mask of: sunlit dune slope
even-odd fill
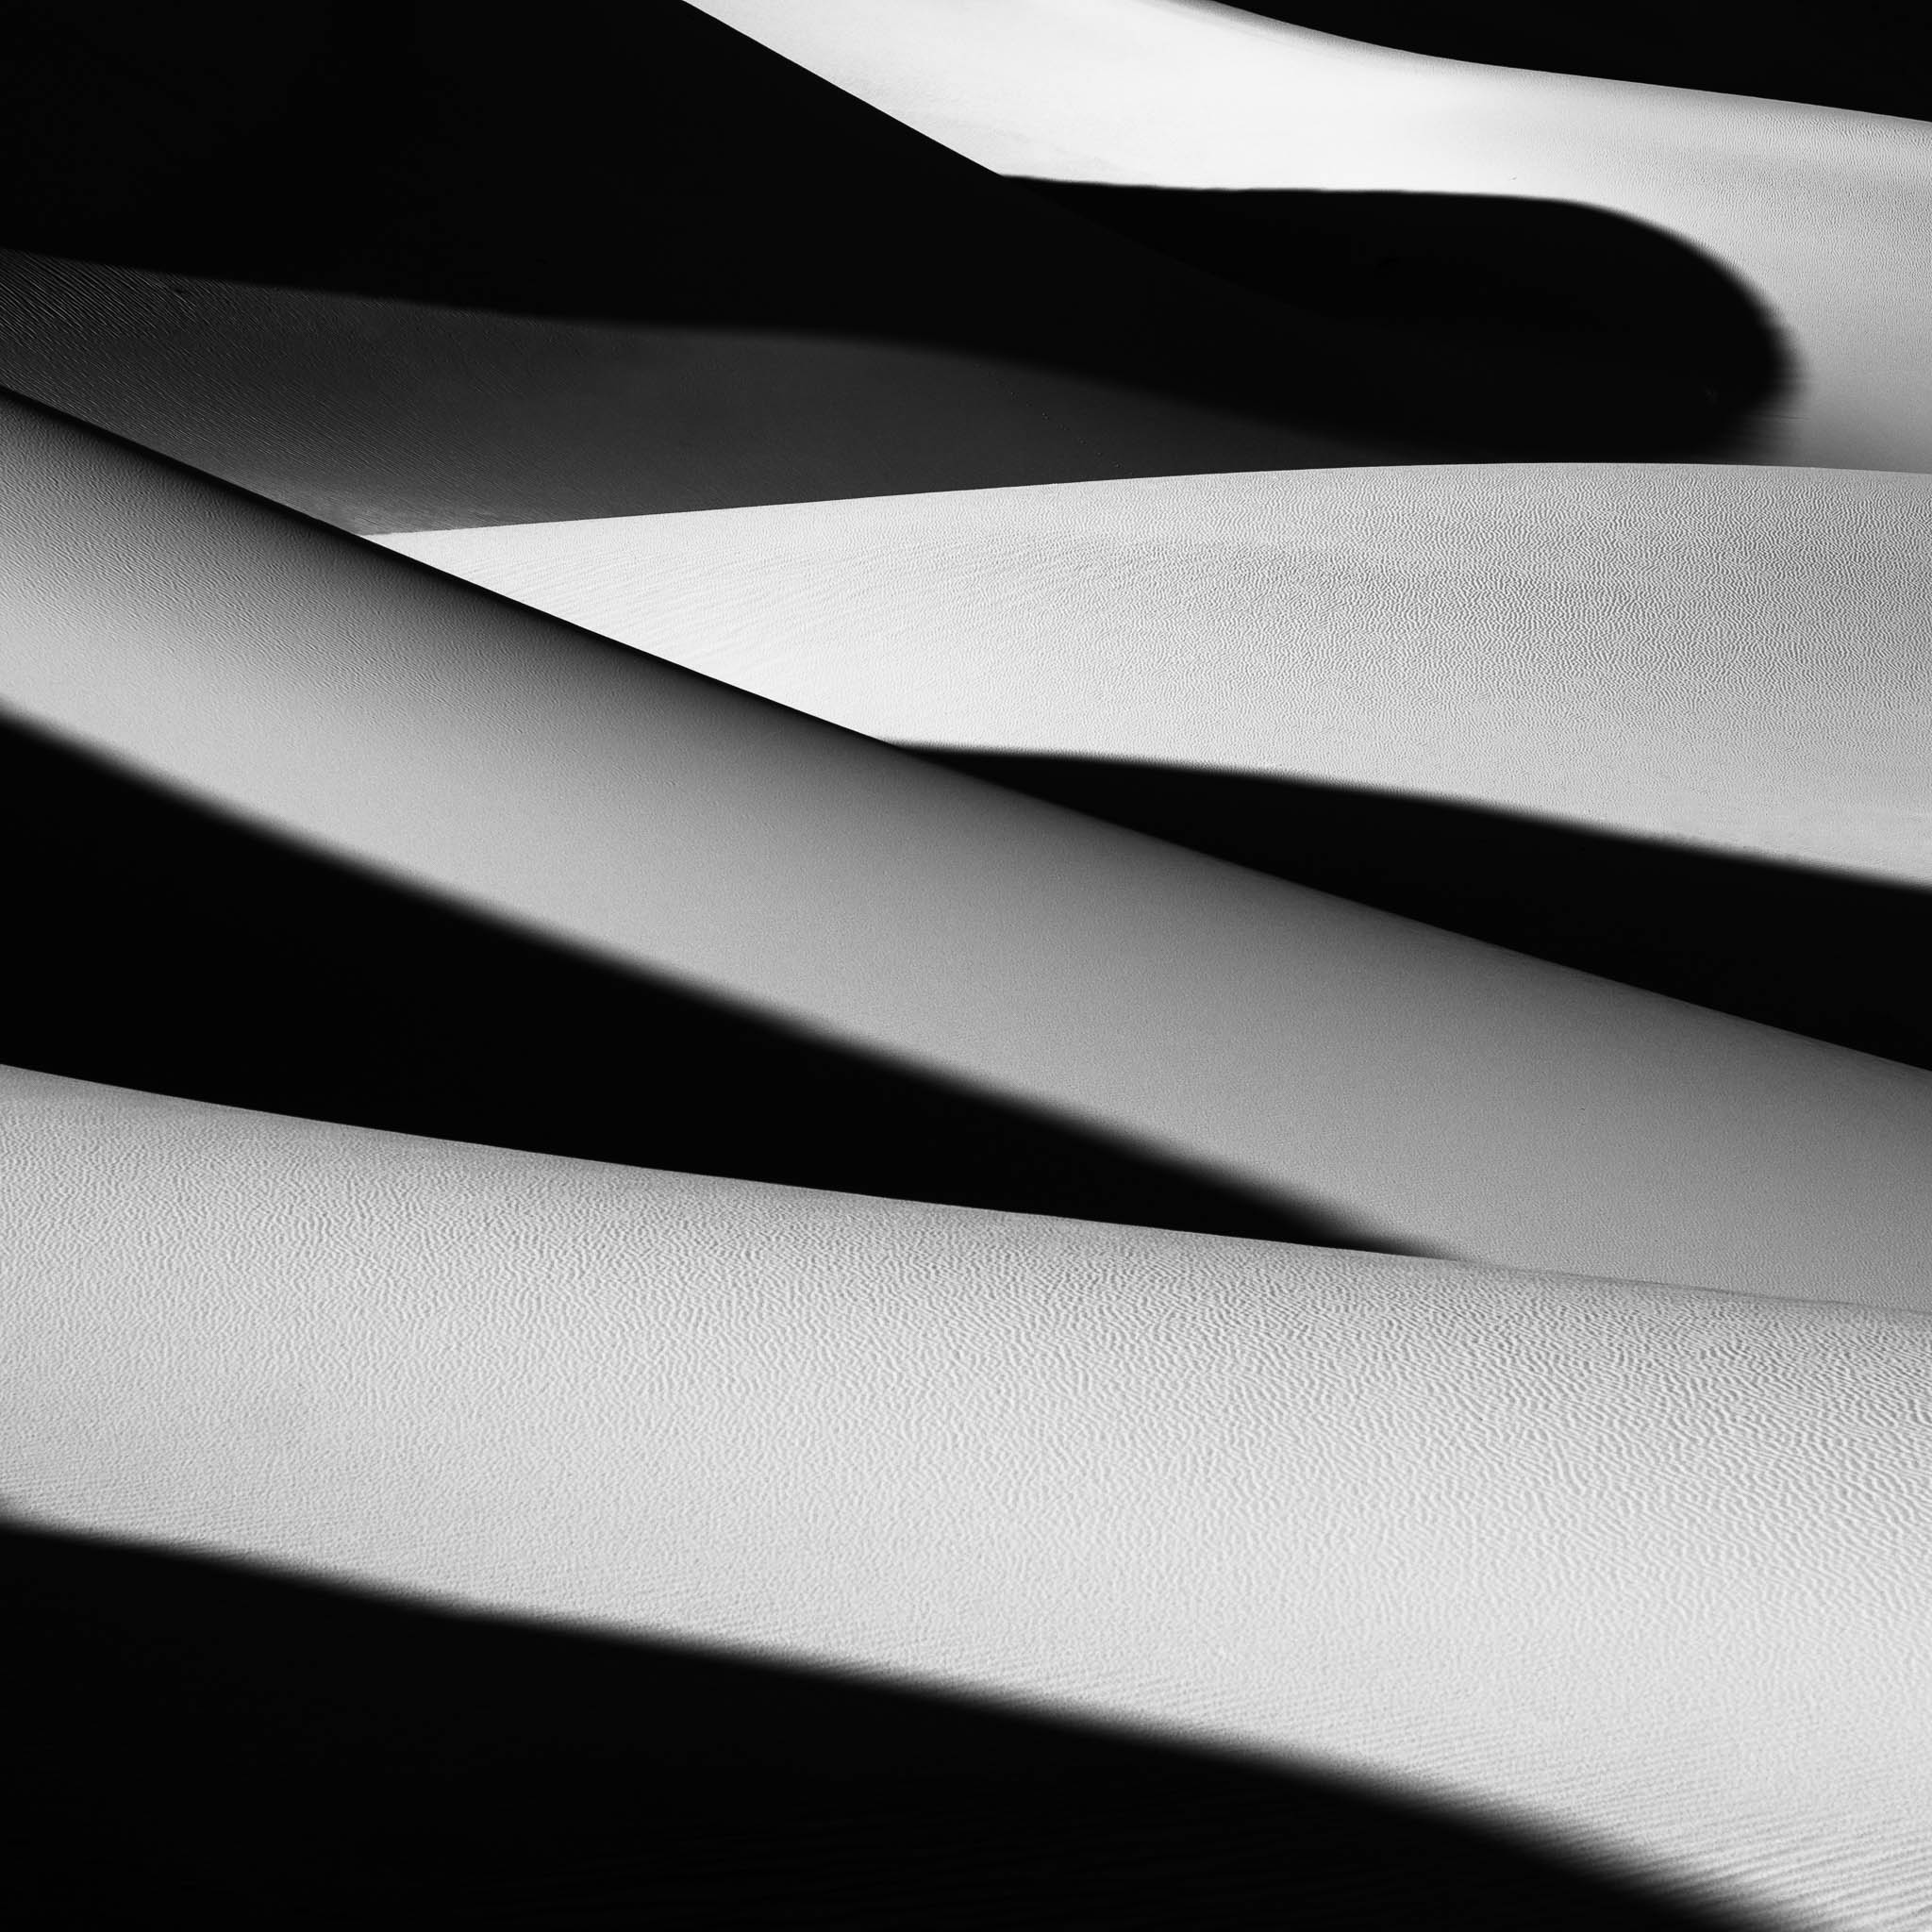
[[[1920,293],[1932,268],[1932,128],[1918,122],[1794,103],[1477,65],[1362,44],[1196,0],[695,0],[706,11],[986,165],[1014,175],[1180,188],[1403,191],[1430,194],[1526,195],[1599,207],[1652,224],[1717,257],[1771,306],[1800,366],[1800,389],[1789,406],[1778,458],[1796,464],[1908,470],[1932,469],[1932,319]]]
[[[1932,774],[1924,753],[1932,714],[1932,575],[1923,561],[1932,506],[1924,478],[1885,473],[1724,467],[1519,464],[1194,477],[384,537],[389,547],[788,705],[942,758],[953,767],[1291,880],[1588,972],[1922,1067],[1932,1067],[1932,1024],[1920,981],[1932,935]]]
[[[1929,1696],[1921,1605],[1928,1564],[1925,1317],[1226,1241],[729,1183],[343,1129],[12,1072],[0,1081],[7,1239],[0,1413],[12,1507],[32,1523],[259,1558],[443,1601],[853,1667],[1362,1772],[1765,1913],[1764,1924],[1905,1932],[1929,1896],[1922,1807]]]
[[[1932,718],[1932,481],[1909,475],[1718,466],[1519,465],[1402,467],[1166,478],[390,536],[384,544],[527,604],[791,707],[878,737],[939,745],[1135,759],[1379,787],[1499,807],[1592,826],[1932,885],[1932,769],[1924,754]]]
[[[17,716],[334,856],[848,1042],[1134,1137],[1152,1149],[1347,1215],[1407,1244],[1486,1260],[1892,1305],[1925,1302],[1932,1076],[1641,993],[1270,880],[982,785],[565,625],[24,405],[4,423],[5,706]]]

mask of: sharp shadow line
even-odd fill
[[[979,1928],[1306,1927],[1386,1932],[1481,1925],[1491,1932],[1737,1932],[1740,1925],[1469,1817],[1318,1773],[818,1669],[423,1605],[242,1562],[19,1524],[0,1528],[0,1631],[10,1664],[9,1758],[33,1767],[2,1882],[37,1926],[137,1922],[159,1900],[195,1924],[415,1924],[705,1927]]]
[[[1932,1068],[1932,1004],[1924,995],[1925,962],[1932,958],[1932,891],[1598,832],[1495,809],[1309,781],[1119,760],[903,746],[940,765],[1300,884],[1605,977],[1918,1067]]]
[[[1283,306],[1285,352],[1311,359],[1330,401],[1354,425],[1455,442],[1501,457],[1556,457],[1587,445],[1604,458],[1676,448],[1707,453],[1741,443],[1792,386],[1791,354],[1769,308],[1720,261],[1665,230],[1601,208],[1567,201],[1452,193],[1189,189],[1029,181],[1025,185],[1058,205]]]
[[[251,1109],[597,1160],[901,1198],[1380,1252],[1410,1253],[1316,1205],[1287,1202],[1035,1108],[906,1068],[647,974],[624,969],[268,835],[29,728],[0,719],[0,821],[16,827],[4,873],[10,938],[0,958],[0,1063]]]
[[[265,43],[258,64],[284,95],[277,113],[189,139],[178,108],[50,9],[0,82],[0,244],[162,271],[539,314],[923,341],[1071,370],[1257,418],[1363,436],[1383,459],[1481,458],[1516,452],[1578,459],[1727,454],[1784,375],[1782,352],[1752,299],[1724,269],[1671,237],[1607,211],[1556,203],[1426,195],[1191,196],[1181,191],[1030,189],[977,167],[689,7],[553,6],[542,35],[508,34],[439,4],[334,0],[298,48]],[[192,75],[194,34],[213,35],[231,69],[246,38],[220,20],[183,24],[170,74]],[[1285,241],[1301,258],[1288,302],[1263,269]],[[1614,322],[1608,331],[1541,326],[1556,309]],[[1380,306],[1377,328],[1351,319],[1363,301]]]

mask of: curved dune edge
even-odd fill
[[[1153,1151],[1346,1217],[1374,1241],[1505,1263],[1907,1307],[1931,1306],[1932,1075],[1649,995],[1272,880],[977,783],[568,627],[24,405],[8,405],[0,456],[0,539],[8,548],[0,702],[23,720],[329,854],[841,1041],[1126,1136]]]
[[[621,325],[500,314],[315,290],[271,288],[0,250],[0,385],[340,527],[369,532],[709,509],[755,504],[1141,475],[1425,460],[1429,451],[1314,432],[1068,371],[941,346],[750,328]]]
[[[1507,0],[1474,0],[1446,15],[1418,0],[1228,0],[1237,9],[1346,39],[1491,65],[1837,107],[1925,120],[1932,106],[1919,73],[1901,58],[1900,16],[1888,0],[1851,0],[1831,9],[1828,33],[1742,35],[1723,15],[1689,15],[1661,0],[1631,0],[1617,8],[1531,15]]]
[[[1716,255],[1759,292],[1792,336],[1805,382],[1782,429],[1780,459],[1802,465],[1918,471],[1932,469],[1932,321],[1917,292],[1932,273],[1932,126],[1846,110],[1474,65],[1363,45],[1195,0],[1115,0],[1106,8],[1039,0],[835,0],[803,8],[778,0],[693,0],[707,13],[981,163],[1008,175],[1178,187],[1347,189],[1525,195],[1585,202],[1652,223]]]
[[[983,1691],[1327,1763],[1446,1797],[1796,1924],[1877,1930],[1918,1923],[1932,1894],[1921,1805],[1932,1699],[1919,1611],[1932,1533],[1913,1500],[1932,1478],[1920,1412],[1932,1350],[1925,1318],[985,1213],[717,1181],[363,1132],[8,1071],[0,1083],[8,1230],[1,1413],[11,1505],[31,1522],[254,1557],[472,1606],[688,1637]]]
[[[1606,829],[1932,885],[1925,732],[1932,711],[1931,480],[1890,474],[1687,465],[1518,464],[1164,478],[380,537],[391,548],[545,611],[804,711],[880,738],[938,746],[1119,758],[1324,780],[1474,802]]]

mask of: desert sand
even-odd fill
[[[56,1901],[35,1923],[359,1924],[1003,1925],[1480,1923],[1491,1932],[1908,1932],[1924,1924],[1932,1125],[1925,781],[1932,125],[1849,110],[1391,53],[1199,0],[828,0],[557,9],[504,30],[446,3],[158,17],[36,2],[0,75],[0,813],[14,824],[0,1068],[0,1633],[28,1786],[7,1884]]]
[[[1932,126],[1840,108],[1474,64],[1366,45],[1201,0],[1126,0],[1103,8],[1060,0],[841,0],[802,8],[778,0],[695,0],[704,10],[991,168],[1011,175],[1184,188],[1333,190],[1524,195],[1599,206],[1652,224],[1718,257],[1766,301],[1787,332],[1802,375],[1781,427],[1780,457],[1792,464],[1914,471],[1932,467],[1932,403],[1921,374],[1932,358],[1932,325],[1918,293],[1932,267]]]
[[[690,8],[608,11],[550,42],[415,31],[358,50],[355,22],[313,23],[303,62],[228,92],[291,97],[244,134],[213,111],[191,128],[153,62],[116,67],[75,43],[58,71],[25,60],[0,114],[0,156],[23,183],[0,263],[0,385],[355,530],[425,528],[1181,472],[1516,458],[1781,460],[1785,391],[1809,380],[1776,315],[1703,242],[1513,180],[1473,230],[1458,194],[1397,195],[1431,288],[1465,287],[1474,316],[1382,298],[1382,334],[1324,312],[1362,297],[1364,276],[1327,246],[1291,245],[1301,301],[1277,301],[1051,205]],[[225,38],[203,72],[186,29],[168,58],[203,89],[223,61],[270,60],[272,45]],[[1341,240],[1387,221],[1351,205]]]
[[[11,1507],[23,1525],[146,1540],[467,1607],[968,1691],[1366,1776],[1759,1914],[1759,1924],[1904,1932],[1923,1907],[1928,1692],[1922,1617],[1929,1324],[1920,1316],[1186,1236],[746,1185],[375,1134],[11,1072],[0,1080],[0,1145],[9,1222],[0,1416]]]
[[[1585,825],[1932,886],[1924,728],[1932,710],[1932,568],[1924,558],[1932,486],[1916,475],[1711,465],[1510,465],[1367,468],[1139,480],[383,537],[387,546],[538,608],[857,732],[935,746],[1118,758],[1374,787],[1507,808]]]
[[[0,385],[338,526],[364,533],[666,512],[1113,476],[1424,460],[1437,451],[1427,441],[1343,435],[1015,356],[853,332],[576,320],[296,287],[275,287],[0,250]]]
[[[1932,1075],[1634,991],[1290,886],[943,772],[879,744],[568,626],[25,405],[10,406],[5,443],[8,653],[0,699],[16,719],[323,853],[770,1017],[1136,1141],[1157,1153],[1350,1219],[1381,1243],[1499,1263],[1894,1306],[1924,1306]]]
[[[1932,1041],[1918,966],[1932,940],[1924,735],[1932,585],[1918,560],[1932,508],[1917,475],[1712,465],[1441,465],[1165,479],[388,536],[378,541],[523,602],[832,722],[941,757],[950,766],[1307,886],[1696,1004],[1926,1068]]]

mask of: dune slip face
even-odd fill
[[[1515,458],[1785,460],[1783,418],[1811,378],[1782,312],[1707,234],[1527,169],[1464,186],[1424,169],[1376,182],[1088,179],[1047,158],[1005,179],[691,7],[566,6],[547,37],[480,29],[441,0],[336,0],[279,25],[195,10],[161,47],[151,23],[121,23],[140,58],[103,58],[110,22],[45,8],[0,85],[0,162],[14,189],[0,216],[0,384],[355,529],[398,529],[1138,475]],[[919,8],[865,30],[890,55]],[[1092,92],[1074,69],[1060,95],[1074,108]],[[1191,204],[1180,223],[1143,217],[1174,200]],[[996,42],[1011,18],[981,8]]]
[[[1423,8],[1405,0],[571,0],[501,19],[450,0],[18,2],[0,70],[0,1638],[14,1801],[0,1919],[26,1926],[839,1928],[839,1932],[1927,1932],[1932,1917],[1932,100],[1900,10]]]
[[[1131,1139],[1154,1152],[1349,1220],[1372,1242],[1506,1262],[1910,1307],[1924,1303],[1932,1080],[1924,1074],[1641,993],[1269,879],[988,787],[564,625],[19,404],[7,424],[8,658],[0,698],[20,720],[331,856],[823,1035]]]
[[[0,251],[0,385],[341,527],[372,532],[637,514],[1099,477],[1424,459],[1434,445],[1416,434],[1383,441],[1274,418],[1236,395],[1209,401],[1011,351],[810,325],[812,318],[676,323],[646,320],[584,320],[301,287],[280,287]]]
[[[1306,358],[1286,352],[1280,306],[1047,204],[684,5],[623,8],[585,0],[559,8],[548,37],[481,27],[446,0],[386,8],[344,2],[314,11],[315,42],[286,74],[269,47],[231,36],[287,81],[292,99],[260,126],[208,129],[213,153],[184,152],[175,98],[75,46],[0,76],[0,154],[21,184],[0,242],[94,268],[58,296],[71,325],[0,344],[0,380],[66,408],[78,363],[93,408],[110,411],[130,387],[114,350],[116,274],[135,270],[283,291],[267,359],[296,362],[310,329],[375,366],[367,382],[408,380],[487,421],[502,392],[544,399],[567,421],[586,387],[648,408],[672,481],[683,428],[693,484],[764,471],[772,481],[821,464],[849,479],[941,470],[951,486],[1038,476],[1163,467],[1191,445],[1227,452],[1195,463],[1219,469],[1263,442],[1274,463],[1428,455],[1426,436],[1352,421]],[[134,351],[192,417],[195,388],[254,400],[225,441],[260,469],[312,446],[323,427],[253,356],[226,354],[190,332],[175,369],[158,341]],[[489,358],[489,333],[445,314],[443,339],[485,353],[484,369],[425,371],[410,347],[422,327],[303,297],[354,296],[551,321],[529,362]],[[124,430],[170,414],[166,400],[139,386]],[[575,434],[612,464],[611,425],[579,422]],[[437,489],[438,452],[410,442],[425,489]],[[249,305],[228,302],[221,335],[250,334]],[[186,56],[212,30],[206,20],[183,30]],[[588,325],[636,334],[630,342],[596,341]],[[253,449],[263,418],[290,425]],[[459,441],[441,459],[463,467]]]
[[[1606,210],[1658,229],[1722,263],[1774,316],[1798,375],[1767,457],[1802,465],[1916,471],[1932,467],[1932,403],[1921,374],[1932,360],[1932,324],[1918,294],[1932,262],[1932,128],[1921,122],[1829,107],[1481,64],[1369,45],[1200,0],[834,0],[801,8],[777,0],[698,0],[705,10],[920,130],[1007,175],[1151,188],[1532,197]],[[1832,31],[1823,21],[1792,43]]]
[[[1919,1922],[1928,1881],[1921,1801],[1932,1700],[1923,1641],[1929,1324],[1924,1316],[1432,1263],[760,1187],[332,1127],[16,1072],[0,1080],[7,1239],[0,1411],[10,1505],[23,1527],[153,1541],[442,1606],[837,1670],[1359,1778],[1767,1925],[1898,1932]],[[807,1728],[782,1753],[793,1768],[887,1748]]]

